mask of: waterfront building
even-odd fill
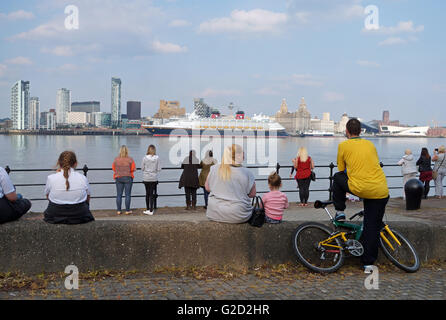
[[[100,102],[98,101],[88,101],[84,102],[75,102],[71,103],[71,111],[74,112],[85,112],[87,113],[100,112]]]
[[[38,97],[32,97],[30,98],[29,107],[29,124],[28,129],[31,130],[38,130],[40,127],[40,102]]]
[[[289,134],[297,134],[302,133],[311,129],[311,115],[307,108],[307,106],[304,97],[302,97],[298,109],[294,112],[289,112],[288,109],[287,104],[285,99],[283,99],[280,109],[275,116],[275,120],[283,126]]]
[[[446,137],[446,127],[441,127],[435,126],[437,127],[431,128],[429,129],[427,133],[428,136],[433,137]]]
[[[140,120],[141,118],[141,102],[139,101],[128,101],[127,104],[127,119],[130,120]]]
[[[71,125],[86,125],[87,123],[87,113],[85,112],[69,112],[67,115],[67,123]]]
[[[335,132],[341,134],[345,134],[346,130],[346,125],[350,118],[345,112],[341,117],[340,121],[335,125]]]
[[[97,127],[110,127],[111,125],[111,113],[99,112],[93,112],[95,113],[91,113],[91,117],[89,123],[94,126]]]
[[[162,119],[168,119],[174,117],[184,117],[186,113],[186,112],[185,108],[180,108],[180,102],[178,101],[172,101],[160,100],[160,106],[158,111],[153,117],[153,118]]]
[[[56,130],[56,114],[54,109],[51,109],[47,112],[41,112],[40,117],[40,129],[52,130]]]
[[[335,129],[335,124],[333,120],[330,120],[330,113],[326,112],[324,113],[323,114],[322,119],[318,119],[318,118],[311,119],[311,130],[329,133],[334,133]]]
[[[11,111],[12,129],[19,130],[24,130],[28,129],[29,125],[29,96],[30,82],[21,80],[16,82],[13,86],[11,90],[11,103],[10,105]]]
[[[65,88],[64,88],[57,90],[56,107],[56,124],[59,125],[59,124],[63,125],[68,123],[68,114],[71,110],[71,91]]]
[[[212,108],[208,105],[205,103],[203,98],[194,98],[194,111],[197,116],[201,118],[207,118],[211,117],[212,112]]]
[[[116,128],[120,127],[121,119],[121,79],[113,77],[111,81],[111,119],[112,127]]]

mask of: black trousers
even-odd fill
[[[364,209],[363,232],[361,238],[361,242],[364,248],[364,253],[361,257],[361,262],[365,265],[372,265],[377,260],[378,254],[380,232],[384,226],[384,224],[382,220],[385,213],[385,210],[389,197],[381,199],[363,199]],[[346,192],[353,194],[348,187],[348,177],[346,173],[342,172],[339,172],[334,175],[333,186],[333,198],[335,209],[338,211],[344,211],[346,207]]]
[[[197,188],[189,187],[185,187],[185,191],[186,201],[190,203],[195,203],[196,205],[197,195]]]
[[[303,203],[307,203],[309,198],[309,191],[311,180],[311,178],[309,177],[305,179],[297,179],[297,181],[299,192],[300,202]]]
[[[21,199],[16,201],[12,204],[5,196],[0,199],[0,224],[11,222],[17,220],[27,213],[31,207],[31,202],[26,199]]]
[[[155,182],[144,182],[144,184],[146,192],[146,198],[145,196],[147,210],[153,211],[153,210],[157,208],[157,196],[158,198],[157,191],[157,187],[158,181],[153,181]]]

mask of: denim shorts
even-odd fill
[[[267,223],[274,224],[278,224],[282,222],[282,220],[276,220],[271,218],[267,216],[265,216],[265,222]]]

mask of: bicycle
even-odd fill
[[[304,266],[313,271],[321,273],[331,273],[336,271],[342,266],[347,255],[359,257],[364,253],[364,249],[362,245],[359,241],[363,230],[363,223],[351,223],[344,221],[338,221],[334,219],[327,207],[333,201],[321,201],[317,200],[313,206],[318,209],[323,208],[329,217],[334,230],[330,230],[330,228],[323,224],[314,222],[308,222],[301,225],[294,231],[293,238],[293,248],[299,260]],[[403,270],[410,273],[416,272],[420,266],[420,261],[417,252],[411,243],[402,234],[385,224],[380,233],[380,246],[386,256],[394,265]],[[349,218],[352,220],[357,217],[363,217],[365,211],[361,211]]]

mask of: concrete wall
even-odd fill
[[[296,261],[291,239],[294,230],[302,221],[285,222],[279,225],[266,225],[259,229],[247,225],[232,225],[209,222],[147,221],[98,220],[89,224],[73,226],[51,225],[41,221],[21,221],[0,225],[0,272],[19,271],[28,273],[55,272],[63,272],[67,265],[75,264],[81,272],[105,269],[110,270],[152,270],[158,267],[176,266],[183,267],[189,266],[226,265],[236,267],[248,267],[264,264],[276,264]],[[446,260],[446,227],[416,222],[397,222],[391,226],[400,231],[415,244],[422,261],[437,259]]]

